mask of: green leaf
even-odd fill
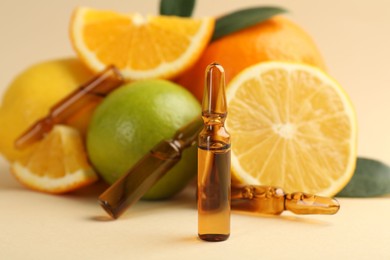
[[[355,172],[351,180],[341,192],[336,195],[338,197],[371,197],[384,195],[390,193],[390,167],[378,161],[364,158],[358,158]]]
[[[163,15],[171,15],[185,17],[190,17],[192,14],[195,4],[196,0],[161,0],[160,5],[160,14]]]
[[[278,7],[256,7],[254,8],[250,8],[237,11],[223,16],[217,19],[213,36],[212,41],[216,40],[224,36],[259,23],[268,19],[275,15],[282,13],[287,12],[286,10]]]

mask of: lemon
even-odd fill
[[[232,80],[227,89],[228,116],[226,125],[231,135],[232,145],[232,175],[235,181],[251,184],[280,186],[288,192],[300,191],[327,196],[332,196],[339,192],[348,182],[353,174],[356,162],[357,132],[356,114],[348,96],[338,83],[319,69],[306,65],[278,62],[265,62],[249,67]]]
[[[149,152],[151,148],[162,140],[171,138],[178,129],[193,120],[196,116],[200,116],[200,104],[188,91],[180,86],[165,80],[145,80],[127,84],[114,91],[98,106],[93,115],[87,134],[87,150],[91,161],[102,177],[109,183],[113,183],[130,169],[141,157]],[[145,194],[144,199],[163,199],[168,198],[180,191],[197,172],[197,155],[196,146],[185,150],[180,162],[162,178]]]
[[[47,61],[31,66],[17,76],[5,91],[0,108],[0,152],[8,161],[13,161],[31,150],[17,151],[14,147],[14,140],[21,134],[34,122],[47,114],[51,106],[60,100],[80,85],[90,79],[93,75],[76,58],[69,58],[67,59],[60,59]]]

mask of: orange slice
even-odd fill
[[[66,126],[56,125],[48,135],[34,147],[34,151],[25,158],[19,161],[14,162],[11,167],[11,171],[20,182],[31,189],[51,193],[65,193],[90,184],[96,181],[98,177],[88,162],[84,146],[80,134],[76,129]]]
[[[229,111],[226,125],[232,137],[232,174],[235,181],[250,184],[279,186],[290,192],[300,191],[327,196],[333,196],[345,186],[353,175],[356,162],[357,128],[355,112],[348,97],[341,86],[319,69],[305,65],[276,62],[268,62],[255,65],[241,72],[229,85],[227,89],[227,99]]]
[[[119,68],[126,79],[133,80],[148,78],[172,78],[184,71],[197,61],[211,38],[214,28],[215,20],[211,18],[194,19],[171,16],[143,16],[137,13],[129,14],[122,14],[111,11],[96,10],[84,7],[76,8],[71,20],[70,33],[72,44],[81,59],[95,72],[100,71],[108,65],[112,64]]]

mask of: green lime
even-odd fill
[[[187,90],[180,86],[171,82],[163,80],[144,80],[127,84],[114,91],[101,103],[95,111],[90,124],[87,135],[87,150],[92,163],[104,179],[111,184],[124,174],[144,155],[154,146],[162,140],[171,138],[178,129],[200,115],[200,104]],[[196,146],[185,150],[179,163],[163,177],[144,195],[143,199],[163,199],[171,197],[178,192],[197,174],[197,155]]]

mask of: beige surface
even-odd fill
[[[139,203],[118,221],[106,221],[105,215],[96,202],[96,197],[104,187],[98,185],[92,191],[64,196],[53,196],[32,192],[23,188],[9,175],[7,162],[0,159],[0,259],[182,259],[222,257],[230,259],[289,259],[390,259],[388,244],[390,240],[390,197],[370,199],[340,199],[342,207],[336,216],[295,216],[287,213],[279,217],[256,217],[236,214],[232,215],[232,237],[224,243],[202,243],[196,239],[196,211],[192,193],[185,193],[171,202]],[[195,15],[215,15],[241,7],[254,5],[278,3],[291,11],[288,16],[305,28],[315,39],[326,60],[330,74],[340,82],[349,94],[357,110],[359,123],[359,155],[379,159],[390,165],[390,134],[389,105],[390,93],[389,77],[390,59],[390,2],[385,0],[361,1],[247,1],[243,0],[211,1],[199,0]],[[156,13],[158,1],[81,1],[15,0],[0,2],[0,31],[1,35],[0,62],[0,94],[17,73],[31,64],[44,60],[59,57],[74,55],[68,39],[67,28],[71,11],[76,5],[81,5],[127,11],[139,11],[143,13]]]

